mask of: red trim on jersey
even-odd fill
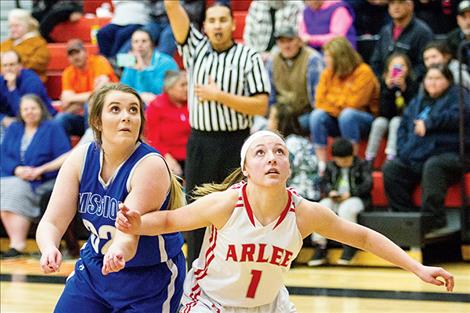
[[[196,269],[194,272],[195,280],[196,278],[195,285],[191,288],[191,292],[189,297],[195,301],[186,304],[183,312],[185,313],[190,312],[191,308],[195,306],[197,303],[198,298],[201,292],[200,285],[199,287],[198,281],[206,276],[209,265],[215,257],[214,252],[213,252],[216,246],[217,238],[217,230],[213,224],[211,227],[211,235],[209,241],[209,247],[205,254],[205,260],[203,269]]]
[[[288,194],[288,201],[286,206],[283,210],[278,220],[273,229],[275,229],[285,218],[291,207],[292,203],[292,195],[290,190],[287,190]]]
[[[246,185],[247,187],[246,183],[242,188],[243,199],[245,206],[249,219],[253,226],[255,226],[254,216],[253,211],[248,201],[247,195],[246,192]]]
[[[198,269],[194,271],[194,276],[195,274],[196,279],[201,279],[205,276],[207,275],[207,270],[209,265],[215,257],[213,252],[216,246],[217,234],[217,229],[212,224],[211,229],[211,236],[209,242],[209,247],[207,250],[205,254],[205,258],[204,267],[203,269]]]

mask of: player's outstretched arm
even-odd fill
[[[138,214],[144,214],[153,210],[158,210],[162,205],[170,188],[170,177],[166,166],[162,158],[158,156],[152,156],[144,159],[139,164],[131,178],[130,191],[124,202],[125,205],[135,208]],[[118,228],[114,235],[113,241],[106,252],[103,258],[102,274],[106,275],[112,272],[117,272],[124,268],[127,261],[131,260],[136,255],[139,237],[138,234],[132,234],[121,232]],[[156,181],[155,177],[161,178]]]
[[[142,215],[130,208],[124,207],[119,211],[116,222],[116,226],[120,231],[133,234],[150,235],[155,235],[180,231],[187,231],[213,225],[217,228],[223,227],[230,216],[236,203],[238,195],[238,191],[234,190],[225,190],[227,191],[213,193],[200,198],[194,202],[177,209],[169,211],[159,211],[152,212]]]
[[[43,273],[51,273],[59,270],[62,260],[62,256],[58,248],[62,237],[73,218],[77,210],[76,203],[78,202],[79,182],[79,173],[83,159],[84,154],[88,145],[82,145],[84,146],[75,148],[62,166],[60,170],[47,208],[38,226],[36,234],[36,240],[41,253],[40,265]]]
[[[375,231],[355,223],[350,222],[338,217],[335,213],[322,205],[304,200],[301,204],[297,211],[297,221],[299,229],[304,237],[316,232],[327,238],[350,245],[363,250],[368,251],[404,269],[413,273],[425,282],[440,286],[445,285],[448,291],[452,291],[454,286],[454,279],[452,275],[441,267],[435,267],[425,266],[413,259],[394,243],[383,235]]]

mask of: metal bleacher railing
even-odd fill
[[[460,157],[464,166],[463,169],[464,172],[462,176],[461,189],[462,208],[461,211],[461,223],[462,227],[461,232],[461,239],[464,244],[470,244],[470,196],[466,194],[466,180],[464,177],[466,172],[470,171],[470,151],[466,151],[466,141],[469,142],[470,138],[466,138],[466,136],[470,136],[470,125],[465,125],[466,116],[470,114],[470,104],[465,104],[465,100],[469,98],[464,96],[465,92],[469,93],[470,91],[465,89],[463,82],[463,66],[465,62],[464,55],[464,51],[467,52],[467,62],[470,48],[470,41],[466,40],[459,45],[457,56],[460,63],[459,70],[460,92],[460,102],[459,100],[460,116],[459,130],[460,138]]]

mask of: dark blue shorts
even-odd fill
[[[95,260],[87,261],[85,265],[82,259],[78,260],[75,266],[75,270],[66,282],[65,288],[55,308],[54,312],[60,313],[64,312],[88,312],[92,313],[117,312],[177,312],[183,292],[183,285],[186,274],[185,259],[182,252],[166,262],[153,266],[125,268],[119,272],[103,276],[101,272],[102,261]]]

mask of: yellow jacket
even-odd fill
[[[43,82],[47,81],[46,80],[46,72],[48,64],[50,59],[50,55],[49,51],[47,47],[47,42],[40,36],[33,36],[22,41],[15,46],[13,39],[8,39],[0,43],[0,51],[3,52],[7,51],[12,50],[16,51],[20,56],[22,61],[23,67],[34,70],[40,77]]]
[[[341,111],[345,108],[352,108],[372,113],[374,115],[378,115],[379,107],[380,84],[370,66],[362,62],[350,75],[342,79],[334,75],[330,69],[326,69],[322,72],[319,83],[317,87],[315,99],[315,109],[322,109],[334,117],[338,117]]]

